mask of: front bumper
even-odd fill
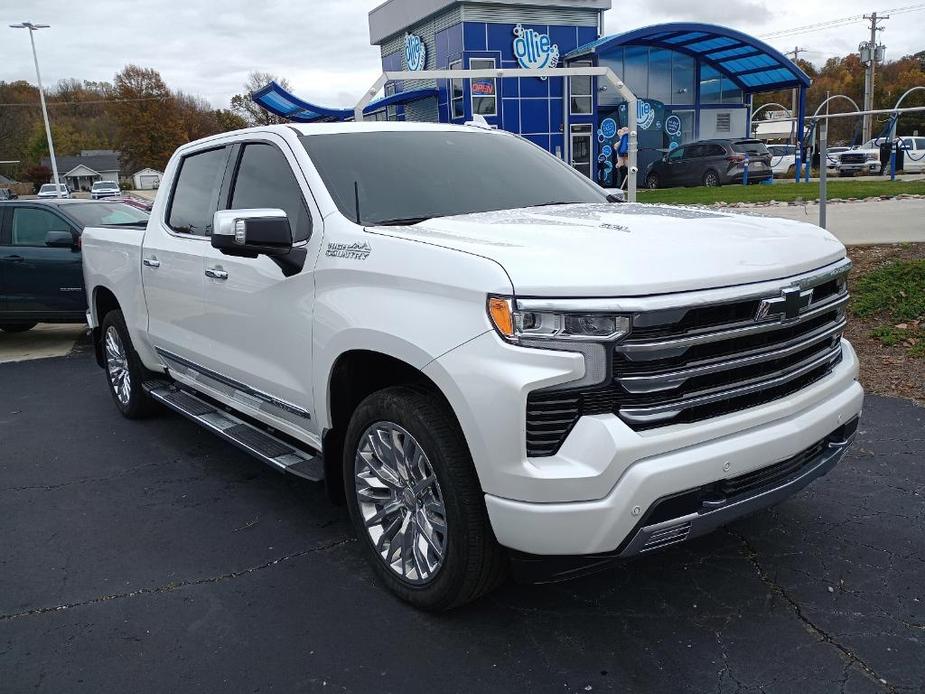
[[[528,391],[558,383],[573,381],[584,374],[584,360],[579,354],[520,348],[502,343],[494,334],[486,334],[459,347],[423,369],[448,397],[458,417],[475,463],[493,530],[500,543],[509,548],[536,555],[580,555],[615,552],[630,536],[648,510],[663,497],[753,472],[798,455],[859,415],[864,393],[857,381],[858,361],[849,343],[842,341],[842,360],[829,374],[800,391],[765,404],[699,422],[636,432],[615,415],[586,416],[579,419],[556,455],[532,459],[525,454],[524,408]]]

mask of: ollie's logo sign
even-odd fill
[[[525,29],[519,23],[514,29],[515,38],[513,42],[514,53],[520,66],[525,69],[535,69],[554,68],[558,65],[559,57],[559,50],[557,44],[553,44],[548,34],[541,34],[532,29]]]
[[[419,71],[424,69],[426,62],[426,48],[422,39],[415,35],[405,34],[405,56],[408,69],[412,71]]]

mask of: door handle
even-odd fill
[[[3,260],[9,262],[23,262],[25,257],[18,255],[10,255],[4,257]]]
[[[151,257],[149,258],[143,258],[143,265],[154,268],[160,267],[160,261],[155,257]]]
[[[218,267],[214,267],[212,268],[207,268],[205,271],[205,275],[211,278],[220,280],[224,280],[228,278],[228,272],[223,270]]]

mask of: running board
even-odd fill
[[[298,448],[225,411],[219,409],[207,401],[169,381],[158,379],[144,382],[143,386],[150,397],[199,424],[213,433],[275,468],[312,481],[322,481],[324,477],[324,467],[322,457]]]

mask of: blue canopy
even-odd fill
[[[808,87],[812,81],[797,65],[774,48],[755,38],[735,30],[716,25],[680,22],[655,25],[605,37],[579,47],[565,56],[566,61],[592,54],[600,54],[617,47],[630,44],[653,46],[681,52],[692,56],[713,67],[734,82],[745,92],[772,91],[785,88]]]
[[[273,81],[251,95],[253,100],[271,113],[295,122],[341,121],[350,120],[354,117],[354,109],[325,107],[303,101],[289,92],[277,83]],[[422,99],[437,96],[438,90],[434,87],[405,91],[381,98],[372,102],[364,108],[364,114],[373,112],[387,106],[405,104]]]

